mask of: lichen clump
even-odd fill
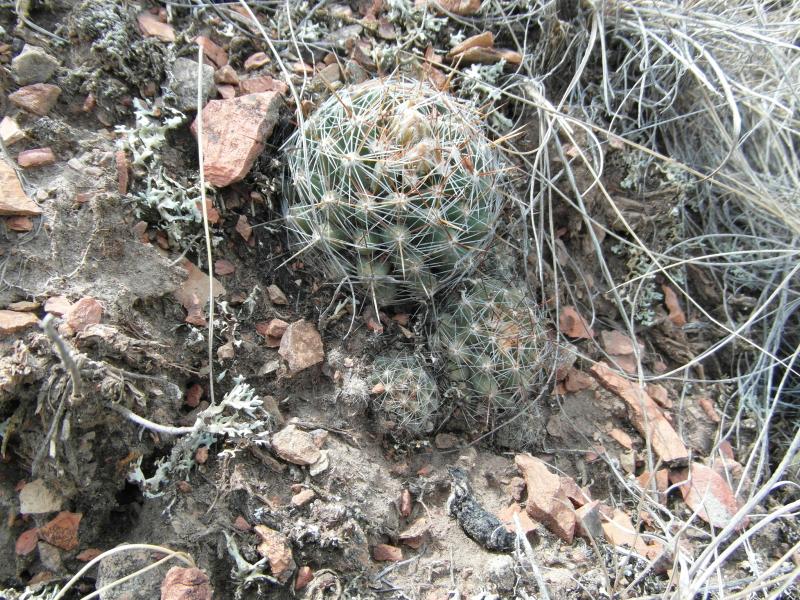
[[[331,279],[353,281],[378,305],[389,305],[411,300],[427,300],[441,290],[449,288],[474,269],[490,241],[501,203],[500,188],[504,173],[497,152],[484,135],[478,110],[419,81],[375,80],[341,90],[325,102],[286,143],[290,192],[284,216],[297,250],[317,254]]]
[[[374,362],[374,371],[370,380],[374,397],[373,404],[375,411],[391,424],[392,431],[399,437],[418,437],[430,433],[433,429],[439,404],[439,396],[435,380],[418,357],[411,355],[380,357]]]
[[[444,373],[462,398],[460,405],[462,416],[473,425],[480,428],[490,428],[532,406],[539,390],[558,363],[558,347],[547,332],[543,312],[528,299],[524,292],[492,280],[473,282],[459,299],[447,306],[431,336],[432,349],[442,358]]]

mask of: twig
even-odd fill
[[[83,393],[82,381],[79,369],[73,358],[69,349],[64,341],[55,329],[53,322],[54,318],[52,314],[48,313],[40,323],[40,326],[51,341],[55,347],[58,354],[70,375],[72,383],[72,398],[81,398]]]

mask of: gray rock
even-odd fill
[[[157,568],[149,571],[105,592],[100,595],[100,600],[150,600],[161,597],[161,583],[172,564],[167,563]],[[107,557],[100,562],[96,584],[96,589],[99,589],[153,563],[154,560],[149,552],[143,551],[134,551],[132,552],[123,552]]]
[[[12,61],[12,71],[15,81],[21,86],[37,83],[43,83],[47,81],[52,77],[59,65],[58,60],[49,54],[42,48],[34,45],[26,44],[21,52]]]
[[[198,62],[185,58],[177,58],[173,64],[170,76],[170,90],[174,97],[174,104],[177,109],[183,111],[196,110],[197,102],[197,72]],[[202,65],[201,86],[202,103],[205,104],[209,96],[217,94],[214,82],[214,68],[206,64]]]
[[[514,559],[508,555],[500,555],[490,559],[487,564],[487,571],[489,578],[497,587],[501,591],[509,591],[513,590],[516,582],[516,577]]]

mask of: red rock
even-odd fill
[[[645,471],[635,479],[644,490],[652,490],[651,483],[652,481],[655,485],[655,489],[658,495],[658,501],[664,505],[666,502],[666,492],[669,485],[669,473],[667,469],[659,469],[655,474],[654,483],[653,480],[653,474],[649,471]]]
[[[17,91],[8,95],[8,99],[18,107],[40,116],[46,116],[55,105],[62,90],[56,85],[41,83],[20,87]]]
[[[52,545],[67,551],[72,551],[78,547],[78,528],[83,514],[63,511],[45,525],[39,529],[39,538]]]
[[[273,452],[285,461],[295,464],[303,466],[311,465],[317,462],[321,456],[320,450],[316,446],[312,436],[308,433],[299,429],[294,425],[289,425],[273,435],[271,440]]]
[[[209,450],[207,446],[200,446],[195,452],[195,456],[194,458],[196,463],[202,465],[206,463],[208,459],[209,455]]]
[[[722,528],[729,524],[738,510],[738,506],[734,495],[729,485],[721,475],[714,470],[700,463],[692,463],[689,469],[672,470],[669,476],[671,483],[678,485],[684,500],[689,507],[696,512],[700,518],[715,527]],[[739,524],[738,529],[742,529],[746,524],[746,519]]]
[[[83,297],[70,307],[65,316],[66,325],[73,334],[79,333],[83,331],[91,325],[100,323],[104,312],[102,305],[95,299],[91,297]]]
[[[247,58],[244,63],[244,67],[245,71],[251,71],[261,67],[269,63],[270,61],[269,57],[263,52],[256,52]]]
[[[688,323],[684,312],[681,307],[678,297],[674,290],[669,285],[662,285],[662,289],[664,296],[664,303],[668,311],[668,318],[676,327],[682,327]]]
[[[578,339],[590,338],[594,337],[594,332],[586,321],[577,311],[573,306],[563,306],[559,318],[559,328],[561,332],[570,337]]]
[[[198,406],[202,397],[204,393],[203,387],[196,383],[195,383],[190,386],[186,392],[184,403],[189,407],[194,408]]]
[[[537,525],[520,505],[516,503],[513,503],[502,510],[497,514],[498,518],[507,530],[512,533],[516,533],[516,527],[514,521],[514,515],[518,515],[523,533],[528,537],[537,529]]]
[[[602,528],[606,538],[613,544],[619,546],[626,546],[631,548],[641,555],[650,560],[654,560],[663,553],[663,546],[659,543],[654,541],[649,543],[640,535],[634,526],[629,515],[619,509],[615,509],[613,515],[613,519],[602,524]]]
[[[217,84],[217,91],[220,97],[225,100],[228,100],[236,97],[236,89],[234,86],[226,84]]]
[[[249,524],[245,518],[240,515],[236,517],[233,526],[238,530],[244,532],[250,531],[252,528],[250,524]]]
[[[386,544],[378,544],[373,549],[373,557],[375,561],[396,562],[401,561],[403,557],[401,549],[397,547]]]
[[[529,455],[520,455],[515,456],[515,463],[521,472],[525,480],[528,492],[527,511],[532,518],[541,522],[552,532],[567,543],[571,543],[575,532],[576,521],[573,507],[564,490],[559,476],[551,472],[544,462]]]
[[[88,548],[78,554],[75,558],[82,562],[89,562],[97,557],[102,554],[102,550],[95,548]]]
[[[279,338],[283,336],[289,326],[287,322],[277,318],[274,318],[264,324],[263,331],[258,329],[258,325],[256,326],[259,333],[270,337]]]
[[[235,229],[246,242],[250,240],[252,233],[252,226],[249,225],[246,215],[239,215]]]
[[[657,455],[666,463],[685,463],[688,459],[688,451],[678,435],[655,403],[640,386],[616,374],[605,363],[601,362],[594,365],[590,370],[602,385],[623,399],[628,405],[631,422],[641,435],[648,439]]]
[[[295,507],[300,507],[304,506],[310,502],[316,497],[316,493],[310,489],[304,489],[291,497],[290,504]]]
[[[129,162],[126,154],[124,150],[118,150],[115,154],[115,160],[117,173],[118,191],[121,195],[127,194],[129,179]]]
[[[413,499],[409,489],[408,488],[404,488],[401,493],[399,504],[399,513],[403,518],[407,518],[411,514],[413,506]]]
[[[199,316],[202,320],[202,308],[208,303],[209,295],[209,279],[207,274],[201,271],[192,263],[186,259],[180,265],[188,272],[188,276],[179,289],[174,292],[174,296],[188,311],[192,309],[199,310]],[[212,293],[214,297],[226,294],[225,289],[215,277],[212,281]]]
[[[318,364],[324,360],[324,351],[321,336],[315,327],[310,323],[304,320],[300,320],[289,325],[282,337],[278,353],[287,363],[289,371],[293,374]]]
[[[56,158],[51,148],[37,148],[20,152],[17,158],[18,163],[21,167],[26,168],[45,166],[53,164],[56,162]]]
[[[22,300],[10,303],[7,308],[10,310],[17,312],[36,312],[42,307],[38,302]]]
[[[15,545],[15,553],[20,556],[26,556],[32,552],[37,548],[39,537],[38,528],[33,528],[23,532],[17,539]]]
[[[228,56],[226,51],[220,46],[205,36],[197,36],[194,41],[202,47],[204,55],[214,63],[217,68],[227,65],[228,61]]]
[[[235,272],[235,266],[229,261],[224,259],[220,259],[215,262],[214,267],[214,271],[216,275],[225,276],[229,275]]]
[[[239,85],[239,78],[237,73],[231,66],[227,64],[218,68],[214,75],[214,81],[218,84],[226,84],[234,86]]]
[[[574,368],[570,368],[567,372],[564,382],[565,388],[567,392],[576,392],[588,389],[592,389],[596,384],[593,378],[584,372]]]
[[[212,600],[213,590],[208,576],[201,570],[195,567],[183,567],[173,566],[166,574],[161,585],[161,600]]]
[[[526,488],[525,480],[523,478],[515,476],[511,480],[509,484],[509,489],[511,497],[517,502],[521,502],[525,496]]]
[[[278,117],[278,111],[283,102],[278,92],[263,92],[226,100],[210,100],[202,110],[203,128],[203,147],[205,176],[210,183],[218,187],[224,187],[242,179],[246,176],[258,155],[262,152],[266,138],[270,135]],[[198,128],[196,119],[191,128],[195,136]]]
[[[38,318],[33,314],[25,312],[19,312],[7,310],[0,310],[0,336],[7,336],[25,330],[34,326],[38,323]]]
[[[257,525],[253,528],[263,541],[257,548],[258,553],[263,557],[268,558],[273,576],[281,583],[285,583],[294,571],[296,567],[293,557],[291,547],[286,536],[264,525]]]
[[[262,76],[239,81],[239,90],[241,95],[266,92],[277,92],[284,95],[288,92],[288,86],[283,82],[268,76]]]
[[[609,354],[618,355],[626,355],[633,354],[636,350],[634,342],[631,338],[616,330],[610,331],[601,331],[601,340],[604,348]],[[639,351],[643,350],[641,344],[639,344]]]
[[[45,301],[44,308],[45,311],[56,316],[63,316],[69,311],[71,304],[67,298],[63,296],[52,296]]]
[[[289,301],[284,292],[275,284],[271,284],[271,285],[267,287],[267,294],[271,303],[277,305],[288,305]]]
[[[314,578],[314,574],[311,568],[307,566],[302,566],[298,571],[296,578],[294,587],[295,591],[299,591],[305,588]]]
[[[577,485],[573,478],[565,475],[560,476],[561,487],[565,495],[571,502],[573,506],[578,507],[583,506],[591,501],[590,495]]]
[[[452,13],[461,16],[469,16],[474,15],[481,9],[482,0],[431,0],[433,4],[448,13]]]
[[[671,409],[673,405],[672,401],[669,399],[667,390],[659,384],[652,384],[647,384],[646,389],[648,394],[657,404],[666,409]]]
[[[9,230],[23,233],[26,232],[32,231],[34,224],[31,218],[26,216],[10,216],[5,219],[6,226]]]
[[[14,168],[7,164],[4,160],[0,159],[0,215],[13,216],[37,216],[42,214],[41,208],[26,195],[20,183]]]
[[[719,443],[719,450],[723,457],[730,460],[735,460],[734,450],[732,446],[728,440],[724,440]]]
[[[630,451],[633,447],[632,438],[627,433],[617,428],[613,428],[609,433],[610,436],[622,446]]]
[[[148,12],[142,12],[137,17],[137,21],[142,34],[146,37],[154,37],[165,42],[175,42],[175,35],[174,28],[170,25],[161,21],[155,16]]]
[[[404,544],[415,549],[419,548],[424,542],[428,532],[429,526],[426,519],[423,517],[413,521],[415,522],[398,534],[398,539]]]
[[[713,402],[709,398],[701,397],[696,400],[698,404],[704,412],[710,421],[714,423],[719,423],[721,420],[717,412]]]

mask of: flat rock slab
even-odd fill
[[[38,319],[35,314],[24,312],[18,312],[7,310],[0,310],[0,336],[7,336],[32,327],[38,323]]]
[[[289,370],[293,374],[320,363],[324,360],[324,351],[322,339],[315,326],[304,320],[300,320],[289,325],[281,338],[280,346],[278,351],[280,355],[287,362]]]
[[[224,187],[244,178],[263,149],[266,138],[271,134],[278,117],[278,112],[283,103],[281,96],[277,91],[250,94],[226,100],[211,100],[202,111],[203,146],[205,177],[212,184],[218,187]],[[197,134],[197,119],[191,126],[192,133]]]
[[[3,160],[0,160],[0,215],[11,216],[37,216],[42,214],[42,209],[26,195],[20,183],[15,170]]]
[[[285,428],[273,435],[271,442],[273,451],[281,458],[286,461],[295,464],[303,466],[311,465],[317,463],[321,457],[321,453],[315,444],[313,436],[306,432],[298,429],[293,425],[288,425]]]
[[[515,456],[515,462],[525,480],[528,492],[527,511],[530,517],[544,524],[550,531],[569,544],[573,539],[576,528],[576,516],[571,502],[568,497],[560,476],[550,471],[548,466],[542,461],[529,455],[521,455]]]

